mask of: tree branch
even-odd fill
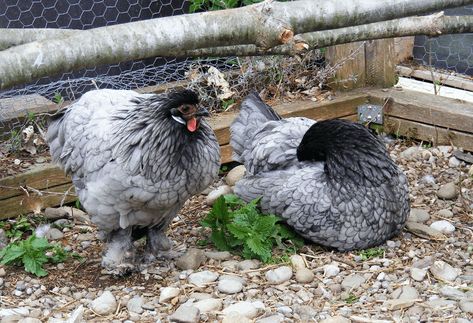
[[[267,1],[242,8],[160,18],[81,31],[68,37],[38,41],[8,49],[0,52],[0,89],[31,81],[35,78],[88,67],[156,56],[178,56],[182,51],[202,48],[253,44],[258,48],[266,49],[293,41],[293,35],[304,33],[369,23],[471,4],[473,0],[383,0],[376,1],[360,0],[345,1],[331,0],[322,1],[301,0],[292,2],[277,2]]]
[[[223,47],[207,48],[195,50],[184,51],[178,56],[189,57],[214,57],[237,56],[278,55],[293,55],[309,50],[318,49],[329,46],[359,41],[387,38],[419,35],[436,36],[444,34],[473,33],[473,16],[445,16],[441,13],[428,16],[403,18],[351,27],[302,34],[294,36],[294,43],[277,46],[269,50],[263,50],[254,45],[227,46]]]
[[[45,40],[49,40],[71,36],[76,34],[82,30],[62,29],[45,28],[43,29],[36,29],[6,28],[0,28],[0,50],[4,50],[12,47],[37,41]]]

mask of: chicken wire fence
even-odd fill
[[[322,83],[326,75],[321,69],[323,62],[320,51],[313,51],[302,57],[290,58],[286,57],[236,58],[236,57],[217,59],[212,58],[182,59],[158,57],[84,69],[80,71],[65,73],[58,77],[44,77],[35,82],[4,91],[0,91],[0,133],[2,137],[0,144],[8,144],[9,148],[16,147],[22,140],[20,131],[33,121],[38,121],[38,115],[30,113],[24,118],[15,117],[25,111],[34,111],[35,107],[75,100],[83,93],[96,88],[134,89],[182,80],[188,80],[188,86],[199,92],[203,101],[213,109],[227,109],[238,99],[252,90],[261,90],[268,87],[274,95],[284,86],[299,91],[307,90],[314,92]],[[131,0],[5,0],[0,2],[0,28],[53,28],[84,29],[187,13],[190,3],[184,0]]]
[[[473,33],[466,33],[462,34],[442,35],[437,37],[419,36],[412,37],[412,43],[411,60],[402,62],[397,68],[400,76],[398,85],[421,92],[444,96],[463,100],[473,102]],[[473,15],[473,5],[445,10],[444,15],[451,16]]]
[[[279,56],[271,57],[240,58],[234,57],[218,59],[203,58],[195,59],[190,58],[182,59],[158,57],[84,69],[80,71],[65,73],[57,77],[45,77],[35,82],[4,91],[0,91],[0,146],[7,144],[9,149],[18,146],[22,139],[19,131],[34,121],[41,127],[41,121],[37,115],[29,114],[24,118],[18,118],[19,111],[34,111],[34,107],[74,100],[84,93],[96,88],[133,89],[176,81],[187,80],[189,86],[198,92],[205,103],[214,109],[227,109],[237,100],[252,90],[266,90],[271,96],[283,95],[304,94],[316,97],[327,78],[335,72],[336,67],[325,66],[322,51],[312,51],[302,56],[292,57]],[[0,2],[0,28],[55,28],[84,29],[187,13],[190,3],[185,0],[131,0],[5,0]],[[439,67],[445,61],[445,67],[459,73],[472,73],[473,62],[471,34],[452,36],[447,35],[436,38],[416,37],[414,49],[414,61],[421,64]],[[461,14],[472,14],[473,5],[460,9]],[[458,9],[451,9],[446,14],[458,14]],[[466,37],[462,42],[457,37]],[[343,60],[336,65],[343,64]]]

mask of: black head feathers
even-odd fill
[[[168,93],[167,104],[169,108],[169,109],[176,108],[182,105],[187,104],[197,105],[199,102],[198,94],[191,90],[187,89],[179,91],[176,91]]]
[[[335,119],[331,120],[322,121],[315,124],[306,132],[297,150],[297,157],[299,161],[325,161],[325,170],[330,178],[336,178],[345,180],[362,181],[367,185],[366,180],[376,185],[378,185],[398,173],[394,163],[390,158],[385,146],[381,141],[366,128],[362,125],[351,121]]]
[[[375,149],[380,145],[378,140],[368,129],[361,125],[350,121],[337,119],[318,122],[312,126],[305,134],[297,150],[297,156],[299,161],[307,160],[320,161],[326,160],[328,154],[351,150],[355,151],[364,147]]]

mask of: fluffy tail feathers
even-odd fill
[[[281,118],[271,107],[264,103],[260,97],[256,92],[252,92],[245,98],[241,104],[239,114],[230,127],[231,135],[231,139],[230,143],[233,150],[233,159],[239,162],[243,162],[241,156],[248,140],[251,140],[257,129],[261,128],[261,125],[269,121],[274,121],[281,120]]]

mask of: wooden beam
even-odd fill
[[[376,87],[392,87],[396,83],[395,62],[396,57],[394,47],[394,38],[390,38],[386,39],[368,40],[365,46],[365,51],[366,85]]]
[[[404,66],[397,65],[396,70],[401,76],[419,79],[431,82],[437,82],[442,85],[445,85],[464,90],[473,91],[473,80],[470,78],[463,77],[435,71],[416,69]]]
[[[328,119],[339,118],[350,115],[356,114],[358,106],[367,102],[369,97],[366,94],[359,92],[353,93],[343,93],[334,98],[333,100],[327,101],[316,102],[308,100],[278,104],[273,107],[277,113],[286,118],[297,116],[310,118],[316,120],[324,120]],[[228,144],[230,141],[230,133],[229,128],[238,112],[227,112],[217,114],[210,119],[210,123],[216,134],[220,145]]]
[[[398,37],[394,38],[394,46],[395,62],[396,64],[407,61],[411,60],[413,56],[413,51],[415,36],[407,36],[405,37]]]
[[[459,89],[444,85],[440,86],[429,82],[403,77],[399,77],[396,87],[404,89],[428,94],[437,95],[440,97],[444,97],[466,101],[473,103],[473,92]]]
[[[384,113],[389,116],[396,117],[401,119],[415,121],[429,125],[434,126],[471,133],[473,133],[473,104],[453,99],[415,91],[392,89],[387,91],[377,90],[366,90],[370,96],[370,100],[375,103],[382,104],[389,98],[389,102],[385,106]]]
[[[23,190],[20,189],[20,186],[27,186],[43,190],[48,190],[49,188],[71,182],[70,177],[66,176],[65,173],[56,166],[49,163],[45,164],[35,165],[27,171],[17,175],[4,178],[0,180],[0,201],[23,194]]]
[[[74,196],[74,190],[70,188],[73,183],[69,182],[64,184],[49,188],[41,196],[39,196],[31,191],[30,193],[31,198],[25,193],[6,199],[0,200],[0,220],[25,214],[30,213],[31,211],[29,200],[31,199],[35,199],[39,200],[42,206],[41,209],[52,206],[59,206],[61,202],[68,203],[77,200],[77,196]],[[69,189],[69,194],[65,196],[65,194]],[[43,188],[42,191],[45,191]]]
[[[386,132],[410,138],[431,142],[435,145],[451,145],[463,148],[469,151],[473,151],[473,134],[458,131],[440,127],[436,127],[418,122],[392,117],[385,119],[384,128]]]
[[[327,47],[325,57],[331,66],[336,68],[334,77],[329,80],[329,85],[334,89],[344,91],[364,87],[366,84],[365,52],[364,45],[364,41],[345,44]]]
[[[396,58],[394,47],[394,38],[367,41],[345,44],[328,47],[325,57],[331,66],[336,66],[336,71],[334,77],[328,82],[334,89],[341,90],[349,90],[366,86],[381,87],[390,87],[394,85],[396,80],[395,70]]]

